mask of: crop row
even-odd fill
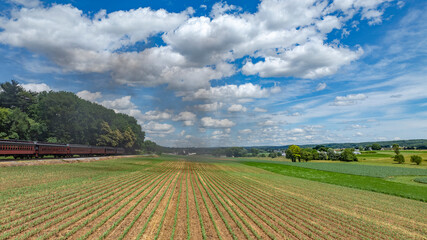
[[[234,163],[216,163],[174,160],[161,162],[151,167],[97,179],[78,186],[73,184],[67,189],[54,189],[55,194],[49,197],[48,193],[38,193],[33,201],[30,194],[21,197],[26,203],[17,198],[5,201],[7,209],[14,209],[14,214],[1,213],[0,218],[0,239],[25,239],[29,238],[46,239],[212,239],[383,239],[411,239],[422,238],[426,235],[427,223],[422,217],[425,213],[424,203],[373,193],[272,174],[260,169]],[[419,205],[409,208],[404,214],[392,209],[392,202],[400,204],[407,202]]]

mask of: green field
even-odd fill
[[[331,167],[325,166],[318,168],[327,169],[327,171],[312,169],[305,167],[301,167],[304,163],[293,163],[288,164],[278,163],[256,162],[241,162],[247,165],[261,168],[265,170],[284,175],[332,184],[349,187],[372,191],[394,195],[419,200],[427,202],[427,186],[420,184],[415,185],[398,182],[391,182],[381,178],[368,176],[364,175],[360,176],[354,174],[361,171],[357,168],[357,171],[351,171],[352,168],[349,169],[336,167],[336,163],[325,163],[326,165],[331,164]],[[371,171],[371,175],[380,175],[382,167],[378,166],[375,171]],[[407,173],[405,168],[395,170],[395,173],[400,173],[400,171]],[[353,173],[351,174],[341,173],[343,169]],[[368,166],[354,166],[350,165],[350,167],[358,167],[362,169]],[[427,175],[425,170],[420,169],[424,175]],[[390,172],[383,175],[390,177]],[[337,172],[331,171],[336,169]]]
[[[282,162],[278,162],[276,163],[292,166],[333,172],[364,176],[377,177],[382,178],[394,176],[427,176],[427,169],[423,168],[411,168],[395,166],[368,165],[357,163],[331,162],[318,162],[314,161],[308,162],[290,162],[284,161]]]
[[[0,240],[5,239],[423,239],[427,234],[427,218],[426,187],[386,181],[381,178],[318,170],[268,162],[242,162],[195,156],[189,157],[164,156],[124,158],[98,161],[49,165],[4,167],[0,169]]]

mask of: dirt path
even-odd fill
[[[40,159],[18,160],[4,160],[0,161],[0,167],[26,166],[43,165],[64,164],[83,162],[88,162],[106,160],[121,158],[142,157],[141,155],[121,155],[117,156],[103,156],[91,157],[69,158],[60,158],[44,159]]]

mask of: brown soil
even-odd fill
[[[110,191],[109,192],[107,187],[106,189],[100,192],[99,197],[96,197],[89,202],[88,203],[93,203],[88,208],[83,210],[84,211],[79,211],[74,214],[70,216],[65,218],[57,223],[53,224],[49,227],[44,229],[38,234],[34,235],[36,236],[40,236],[54,230],[61,225],[73,219],[77,216],[79,216],[85,212],[89,209],[97,206],[97,205],[101,204],[106,201],[113,198],[126,191],[126,189],[124,189],[110,196],[105,199],[98,202],[97,199],[101,198],[102,196],[106,196]],[[54,221],[54,220],[62,217],[77,209],[83,205],[84,205],[88,204],[86,203],[81,202],[83,199],[73,204],[74,207],[66,211],[61,211],[66,207],[56,210],[55,212],[61,213],[58,215],[54,217],[56,218],[46,220],[46,221],[37,225],[37,227],[44,226],[46,223]],[[26,231],[21,232],[21,234],[25,234],[25,233],[33,230],[33,228],[31,228]],[[127,184],[125,181],[125,185],[127,185],[134,181],[130,180]],[[90,198],[90,197],[94,195],[89,195],[86,199]],[[37,221],[38,217],[37,219],[34,219],[34,221]]]
[[[40,227],[40,232],[30,238],[36,238],[55,231],[62,225],[103,203],[105,205],[50,237],[55,239],[63,237],[85,224],[82,228],[72,235],[69,239],[78,239],[109,216],[109,219],[87,238],[92,239],[98,238],[113,225],[115,221],[125,216],[106,237],[106,239],[118,239],[134,220],[137,220],[124,239],[135,239],[146,224],[142,239],[153,239],[160,229],[159,239],[169,239],[172,233],[176,210],[178,214],[174,235],[174,239],[186,239],[188,234],[186,227],[190,228],[191,239],[203,239],[201,228],[195,202],[196,198],[200,212],[207,239],[219,239],[213,220],[223,239],[231,239],[232,235],[224,222],[229,224],[237,239],[248,238],[232,217],[239,221],[247,234],[255,240],[257,234],[263,239],[269,239],[268,231],[278,239],[296,239],[290,232],[296,232],[301,238],[330,239],[425,239],[427,223],[425,217],[426,203],[385,195],[286,177],[271,177],[271,173],[244,166],[240,169],[235,165],[187,162],[179,161],[165,161],[151,169],[115,177],[100,179],[62,189],[51,195],[47,192],[37,195],[25,194],[20,198],[5,200],[3,207],[17,216],[15,221],[38,213],[25,212],[25,205],[22,201],[28,199],[28,205],[40,204],[38,212],[48,208],[55,202],[70,201],[78,208],[85,204],[77,200],[80,193],[87,194],[92,189],[96,189],[97,193],[90,194],[86,199],[98,193],[91,206],[63,219],[49,227],[45,227],[46,223],[53,221],[74,210],[63,211],[65,207],[59,208],[46,214],[59,213],[56,217],[47,220],[12,237],[23,237],[26,233]],[[0,236],[39,219],[38,218],[24,223],[20,223],[2,232]],[[124,188],[98,203],[97,199],[119,189],[117,185],[125,182]],[[408,205],[407,216],[395,209]],[[187,222],[187,194],[189,206],[189,226]],[[3,211],[1,217],[6,220],[10,215]],[[165,212],[164,222],[159,226]],[[117,213],[110,217],[112,213],[119,209]],[[208,208],[212,215],[213,222],[209,214]]]
[[[134,239],[137,235],[138,236],[143,227],[153,208],[154,208],[161,196],[168,188],[169,183],[174,181],[176,177],[175,171],[172,176],[168,176],[145,197],[132,212],[125,220],[129,224],[121,224],[121,233],[128,227],[130,222],[132,222],[141,210],[146,206],[145,210],[144,210],[128,233],[127,232],[126,238],[130,238]],[[150,202],[150,200],[154,195],[154,197]],[[165,184],[162,186],[163,182]]]
[[[200,223],[198,214],[196,208],[195,200],[193,191],[191,185],[191,173],[189,167],[190,164],[186,164],[187,166],[186,190],[188,191],[186,194],[188,193],[189,213],[190,219],[190,235],[192,239],[202,239],[202,231]],[[182,238],[178,238],[178,235],[176,239],[184,239]],[[187,213],[184,214],[185,218]],[[186,195],[185,197],[185,202],[186,200]],[[199,201],[198,204],[200,204]]]

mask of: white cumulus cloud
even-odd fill
[[[221,99],[225,100],[230,99],[230,100],[235,99],[242,99],[261,98],[265,98],[269,96],[269,92],[268,89],[263,88],[259,85],[255,85],[251,83],[248,83],[240,85],[228,85],[216,87],[211,87],[207,89],[200,89],[193,93],[185,95],[182,100],[207,99]]]
[[[228,109],[228,112],[246,112],[247,110],[247,108],[240,104],[235,104],[231,105]]]
[[[35,92],[51,91],[52,90],[47,84],[43,83],[31,83],[27,84],[20,84],[25,90]]]
[[[364,94],[348,94],[350,95],[342,96],[337,96],[334,101],[331,105],[338,106],[345,106],[357,104],[358,102],[366,99],[368,97]]]
[[[219,111],[224,105],[223,103],[219,102],[212,102],[214,103],[202,104],[197,105],[194,107],[200,111],[210,112],[211,111]]]
[[[256,107],[255,107],[253,111],[256,112],[264,113],[267,112],[267,109]]]
[[[78,92],[77,91],[76,95],[81,98],[88,101],[92,102],[96,102],[96,100],[102,98],[102,96],[101,92],[92,92],[85,90],[82,91]]]
[[[203,127],[210,128],[229,128],[235,126],[235,124],[233,121],[226,119],[214,119],[210,117],[203,117],[201,120],[201,124]]]
[[[195,114],[191,112],[185,111],[187,112],[181,112],[177,115],[172,118],[173,121],[182,121],[185,126],[190,126],[194,125],[194,123],[196,119],[196,114]]]
[[[316,88],[316,91],[320,91],[324,90],[327,86],[327,84],[325,83],[319,83]]]

